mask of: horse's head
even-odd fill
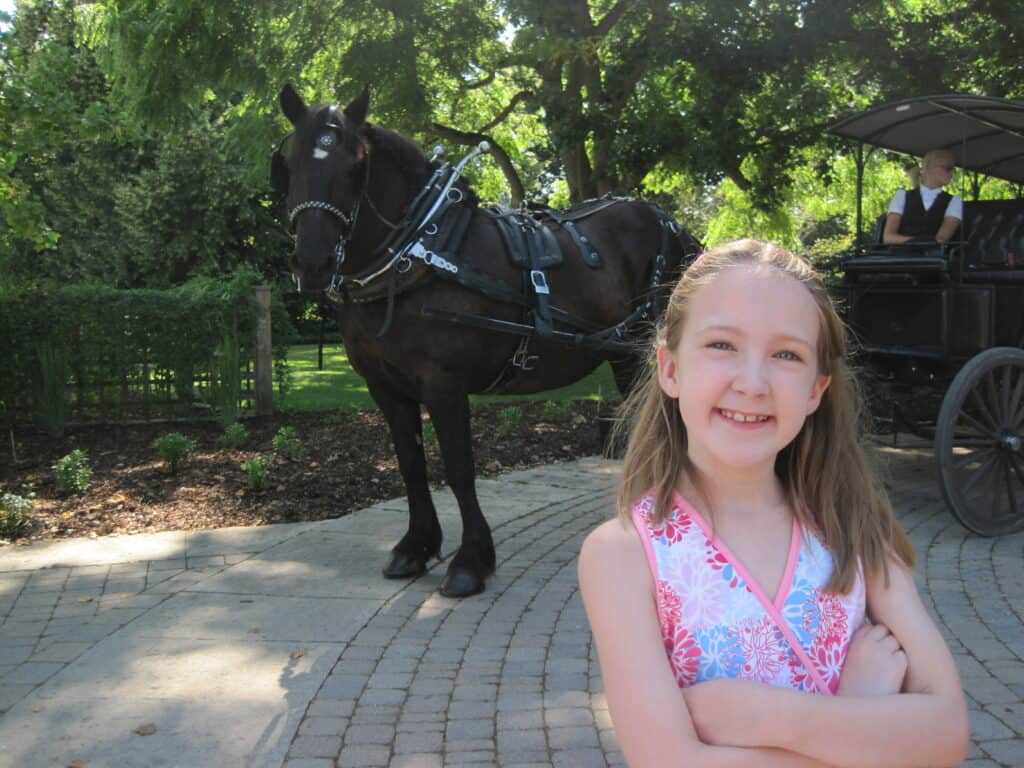
[[[297,239],[292,271],[301,290],[318,291],[328,288],[344,258],[346,245],[351,236],[367,181],[367,147],[365,134],[369,97],[367,88],[343,110],[336,105],[319,105],[308,108],[289,84],[280,93],[280,107],[294,127],[294,131],[283,139],[271,162],[271,183],[276,190],[287,195],[289,226]]]

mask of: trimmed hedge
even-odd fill
[[[242,269],[229,279],[197,278],[170,290],[121,290],[99,285],[76,285],[0,290],[0,410],[10,425],[32,421],[58,435],[68,418],[102,422],[171,417],[197,417],[214,412],[226,425],[237,419],[243,394],[242,383],[252,359],[257,308],[252,287],[260,280],[255,273]],[[287,380],[285,352],[295,335],[285,309],[275,293],[272,311],[275,369],[280,384]]]

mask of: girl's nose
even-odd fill
[[[764,394],[767,390],[767,378],[763,360],[758,356],[749,356],[741,362],[733,381],[733,388],[737,391],[749,395],[757,395]]]

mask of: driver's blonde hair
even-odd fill
[[[919,187],[921,183],[921,178],[923,173],[933,166],[940,163],[947,164],[955,164],[956,158],[953,152],[947,149],[932,149],[923,156],[920,166],[915,166],[908,170],[908,175],[910,179],[912,187]]]
[[[677,350],[694,296],[727,269],[772,269],[801,283],[814,299],[820,320],[817,361],[818,373],[832,377],[816,411],[808,416],[796,438],[777,455],[775,467],[791,509],[804,526],[818,531],[834,556],[835,568],[826,589],[837,594],[852,590],[861,564],[865,574],[883,573],[888,578],[887,561],[893,556],[911,568],[915,558],[909,538],[896,520],[886,493],[860,445],[861,395],[848,365],[845,331],[822,279],[806,261],[776,246],[751,240],[738,240],[704,253],[687,269],[675,287],[656,337],[649,365],[621,407],[613,434],[613,444],[626,442],[623,476],[618,498],[620,515],[627,522],[634,502],[651,491],[655,497],[655,520],[663,520],[672,507],[672,494],[683,478],[703,496],[701,477],[687,456],[687,434],[676,399],[668,397],[659,386],[654,362],[659,344]],[[700,371],[683,371],[681,375],[700,375]]]

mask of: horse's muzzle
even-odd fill
[[[325,290],[331,285],[334,275],[334,265],[330,263],[312,269],[304,266],[293,259],[291,266],[293,281],[300,292],[317,292]]]

